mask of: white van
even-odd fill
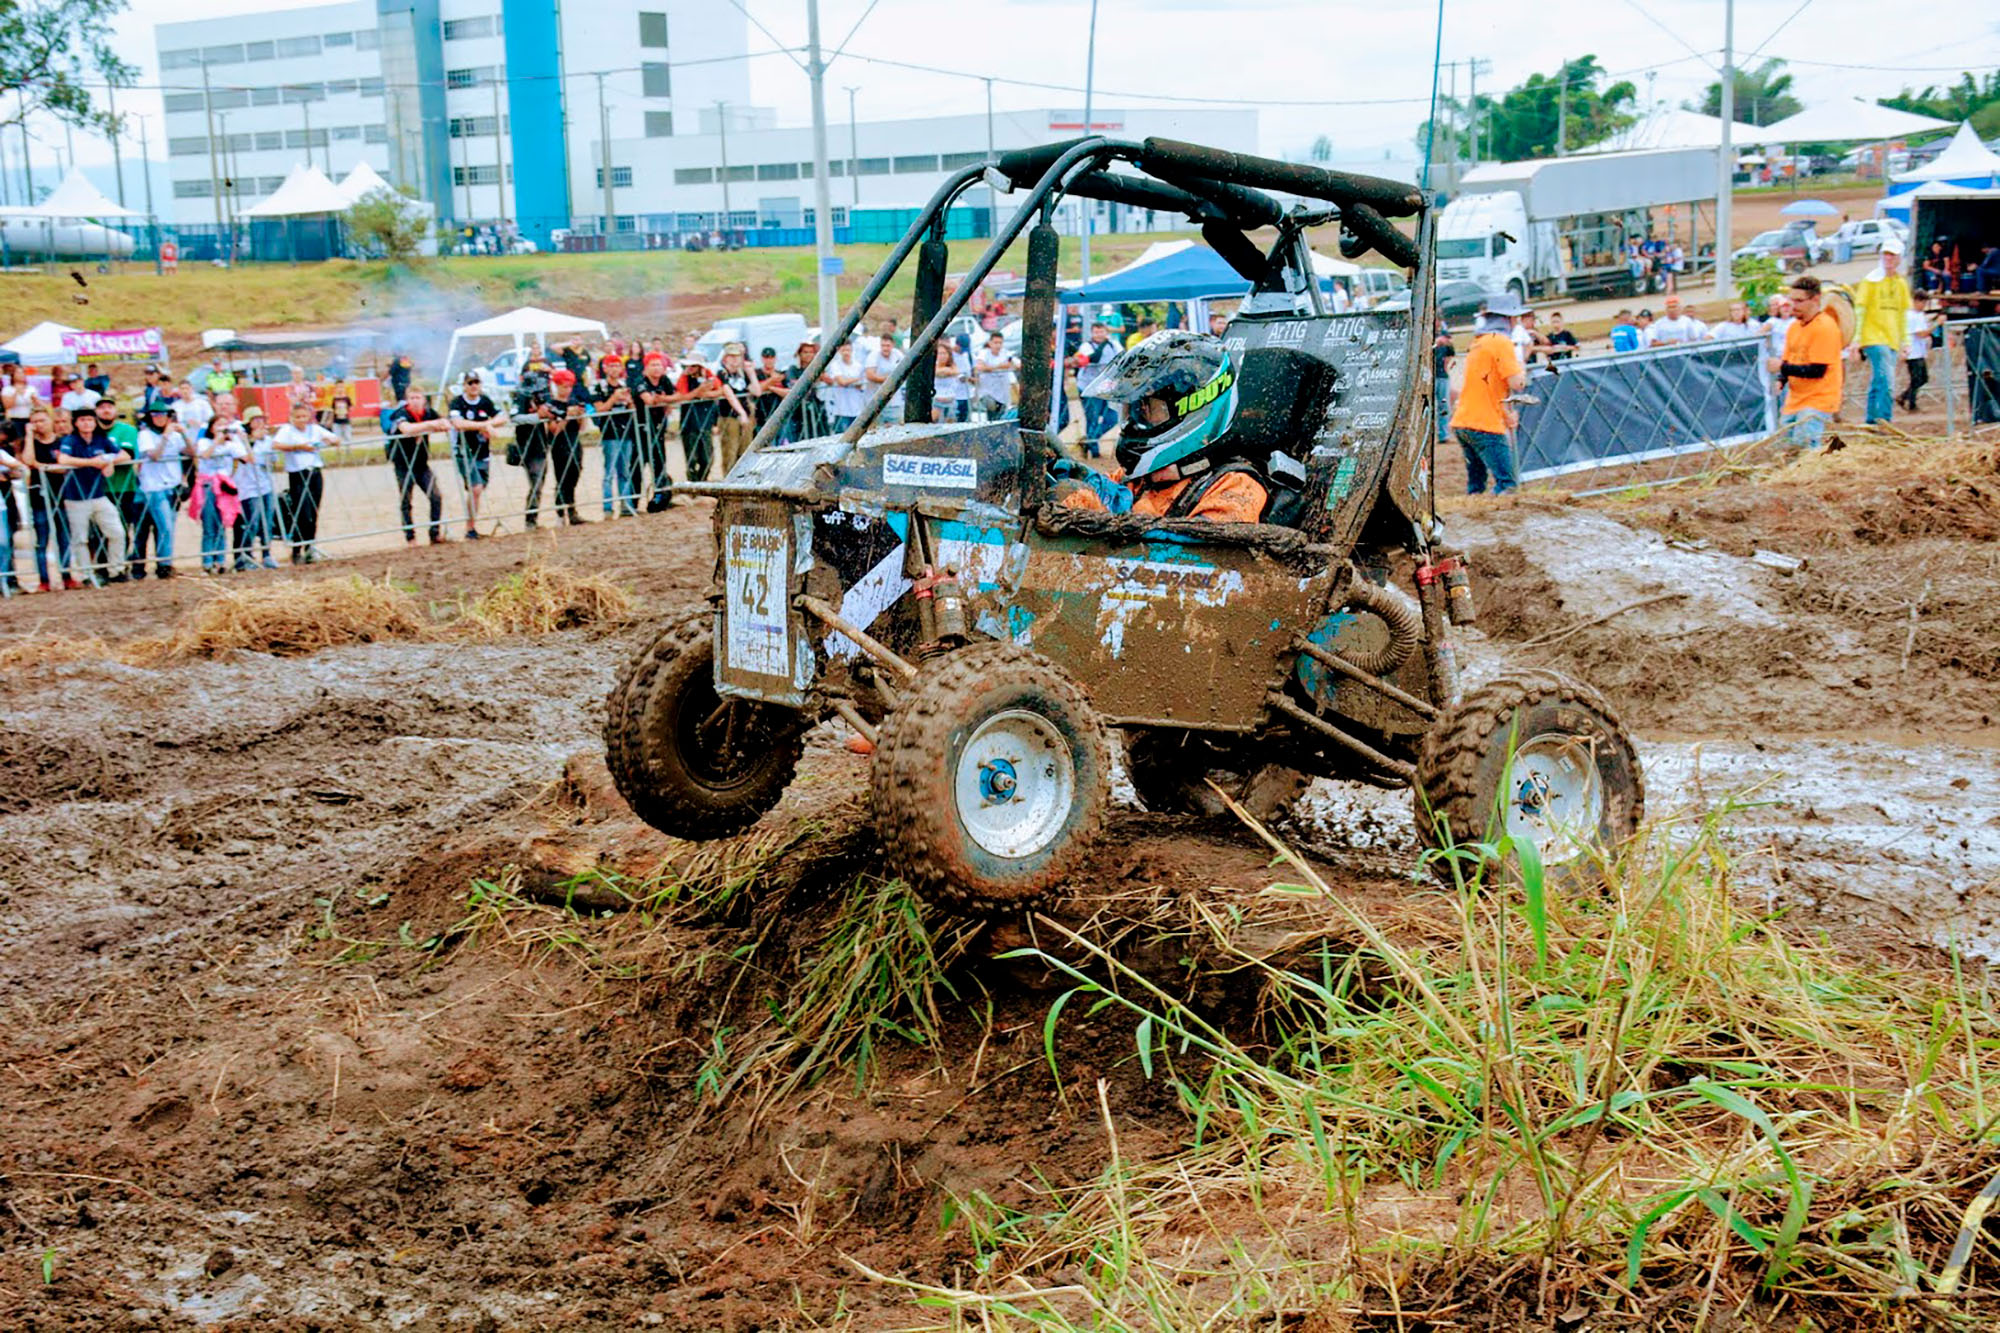
[[[732,342],[744,343],[748,360],[754,364],[765,346],[776,349],[781,364],[788,364],[799,345],[808,336],[808,323],[801,314],[772,314],[737,317],[717,324],[697,340],[696,349],[711,367],[719,365],[725,345]]]

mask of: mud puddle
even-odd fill
[[[1765,895],[1766,902],[1851,924],[1897,931],[1896,943],[1958,947],[1971,956],[2000,962],[2000,751],[1981,736],[1972,744],[1887,744],[1873,738],[1641,739],[1650,819],[1691,822],[1726,809],[1725,844],[1734,850],[1737,887]],[[1300,832],[1316,846],[1410,856],[1416,847],[1408,794],[1318,781],[1301,802],[1297,816]]]

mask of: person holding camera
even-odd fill
[[[429,501],[429,540],[432,545],[444,544],[442,492],[430,467],[429,446],[432,437],[450,431],[451,422],[429,405],[425,391],[413,383],[404,394],[404,402],[390,415],[387,448],[397,482],[400,515],[407,545],[418,542],[412,519],[412,493],[421,489]]]
[[[680,431],[687,477],[694,481],[706,481],[712,460],[711,443],[723,390],[699,353],[683,357],[682,370],[674,401],[680,403]]]
[[[543,419],[536,409],[549,393],[550,372],[546,361],[537,354],[524,365],[516,390],[512,420],[515,428],[513,442],[507,450],[506,462],[523,469],[527,486],[525,501],[525,527],[531,530],[537,527],[547,469],[548,445]]]

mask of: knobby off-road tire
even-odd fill
[[[727,837],[746,830],[776,804],[792,778],[803,749],[803,730],[789,710],[741,699],[723,700],[714,687],[713,612],[704,609],[670,620],[628,662],[608,699],[605,734],[607,766],[621,795],[640,819],[669,836],[696,841]]]
[[[982,642],[928,665],[881,727],[871,774],[873,812],[890,869],[933,905],[978,916],[1019,912],[1051,899],[1073,878],[1101,835],[1109,803],[1110,742],[1106,729],[1081,688],[1051,661],[1011,644]]]
[[[1235,818],[1211,784],[1211,780],[1257,821],[1268,824],[1287,815],[1309,786],[1311,778],[1295,769],[1275,763],[1211,767],[1216,757],[1199,739],[1163,731],[1128,732],[1126,747],[1126,769],[1142,805],[1153,813],[1185,814],[1219,818]]]
[[[1635,833],[1644,816],[1644,778],[1632,742],[1607,702],[1594,690],[1552,671],[1504,673],[1473,690],[1423,737],[1416,766],[1415,808],[1420,837],[1431,847],[1494,842],[1506,834],[1535,841],[1548,875],[1557,880],[1586,877],[1597,869],[1599,857]]]

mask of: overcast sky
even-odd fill
[[[1111,110],[1170,105],[1173,98],[1203,98],[1230,105],[1259,104],[1262,150],[1273,154],[1302,149],[1324,133],[1344,159],[1406,154],[1430,93],[1437,10],[1423,0],[1100,0],[1096,62],[1097,107]],[[1723,0],[1445,0],[1443,60],[1490,60],[1481,86],[1506,88],[1566,57],[1594,52],[1607,69],[1631,78],[1658,102],[1677,105],[1713,78],[1723,38]],[[1739,0],[1735,7],[1738,62],[1754,51],[1788,58],[1803,101],[1885,94],[2000,66],[2000,12],[1991,0],[1932,0],[1906,6],[1863,0]],[[1090,0],[874,0],[822,0],[822,35],[831,48],[860,20],[851,54],[939,67],[972,75],[1063,85],[1077,92],[995,83],[999,110],[1082,105]],[[829,115],[844,119],[847,86],[858,85],[862,118],[982,112],[985,89],[980,81],[842,58],[829,70]],[[256,12],[276,0],[136,0],[118,28],[120,52],[141,69],[141,84],[158,83],[153,23]],[[805,124],[810,115],[806,76],[782,54],[751,60],[753,101],[776,107],[781,124]],[[785,44],[804,44],[805,0],[745,0],[750,14]],[[137,89],[120,96],[120,109],[149,115],[156,158],[160,135],[158,92]],[[79,161],[109,161],[109,146],[77,141]],[[753,26],[753,51],[777,45]],[[568,67],[581,72],[590,57],[572,52]],[[711,0],[720,12],[734,0]]]

